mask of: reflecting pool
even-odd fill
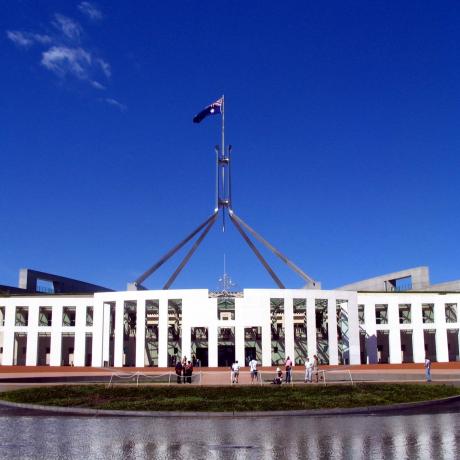
[[[307,417],[303,416],[248,418],[141,418],[42,416],[18,415],[6,410],[0,411],[0,458],[17,459],[139,459],[144,458],[167,459],[317,459],[333,458],[356,459],[382,458],[415,459],[457,459],[460,445],[460,411],[442,413],[380,416]]]

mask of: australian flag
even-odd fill
[[[205,118],[210,115],[222,114],[223,102],[224,104],[224,98],[222,97],[217,100],[211,104],[206,107],[193,118],[193,122],[195,123],[199,123]]]

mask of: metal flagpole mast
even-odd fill
[[[216,169],[215,190],[215,212],[219,211],[219,160],[219,146],[217,145],[215,146],[216,160]]]
[[[225,102],[224,95],[222,95],[222,102],[221,117],[222,121],[221,130],[221,159],[224,160],[225,158]],[[221,192],[224,199],[225,199],[225,163],[222,163],[221,168],[222,166],[222,177]],[[225,232],[225,209],[222,209],[223,222],[222,231]]]

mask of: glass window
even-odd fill
[[[364,324],[365,322],[365,307],[363,304],[359,304],[358,307],[358,314],[359,324]]]
[[[28,324],[28,307],[16,307],[16,311],[15,324],[17,326],[27,326]]]
[[[65,326],[70,327],[75,326],[75,307],[64,307],[63,310],[62,321],[62,325]]]
[[[447,303],[449,304],[445,304],[445,318],[447,323],[455,323],[458,321],[457,308],[457,304],[453,303]]]
[[[46,307],[40,306],[39,309],[39,314],[38,325],[41,326],[51,326],[52,324],[52,307]]]
[[[399,307],[399,320],[400,324],[410,324],[411,322],[411,305],[409,304],[400,304]]]
[[[422,304],[422,313],[423,323],[434,323],[434,304]]]
[[[388,324],[388,305],[386,304],[377,304],[375,306],[376,320],[376,324]]]
[[[86,309],[86,326],[93,326],[93,307],[91,306],[87,306]]]

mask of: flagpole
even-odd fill
[[[224,95],[222,95],[222,109],[221,111],[222,115],[221,140],[222,144],[221,149],[221,158],[225,160],[225,104]],[[226,195],[225,192],[225,167],[223,162],[222,165],[222,193],[224,200]],[[225,233],[225,208],[222,212],[223,218],[223,225],[222,229]]]
[[[215,146],[216,160],[216,172],[215,193],[215,211],[218,212],[219,208],[219,146],[217,145]]]
[[[222,97],[222,126],[221,133],[222,145],[222,149],[221,153],[225,156],[225,130],[224,132],[225,126],[225,107],[224,94]]]

